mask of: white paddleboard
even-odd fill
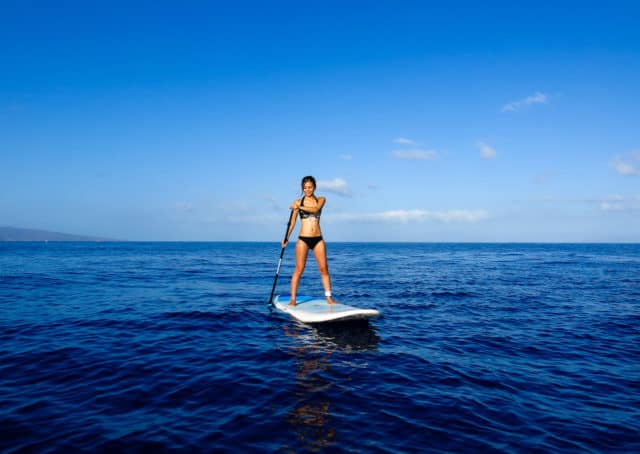
[[[277,295],[274,300],[274,304],[276,308],[289,314],[298,320],[305,323],[316,323],[367,319],[378,316],[380,312],[374,309],[363,309],[341,304],[329,305],[324,297],[296,296],[296,306],[289,306],[290,299],[290,295]]]

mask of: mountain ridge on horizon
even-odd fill
[[[56,232],[39,229],[22,228],[7,226],[0,226],[0,242],[29,241],[65,241],[69,242],[73,241],[82,242],[97,242],[120,241],[115,239],[100,237]]]

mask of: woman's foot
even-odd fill
[[[327,296],[327,303],[331,305],[340,304],[334,300],[330,295],[328,298]]]

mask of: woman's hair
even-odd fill
[[[316,187],[316,181],[314,177],[312,176],[305,176],[304,178],[303,176],[301,183],[301,187],[304,187],[305,183],[310,182],[313,184],[314,190]]]

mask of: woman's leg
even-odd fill
[[[296,295],[299,284],[300,279],[304,271],[309,249],[308,245],[299,239],[296,244],[295,254],[296,258],[296,265],[291,280],[291,287],[290,291],[291,295],[289,305],[295,306],[296,302]]]
[[[315,247],[313,250],[318,266],[319,271],[321,276],[322,284],[325,291],[325,295],[328,294],[331,296],[327,296],[327,302],[330,304],[337,304],[337,303],[330,294],[331,290],[331,283],[328,268],[327,258],[326,253],[326,245],[324,240],[321,240]]]

